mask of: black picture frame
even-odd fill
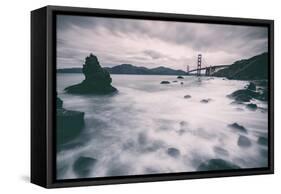
[[[205,16],[178,14],[115,10],[87,8],[52,6],[47,6],[31,12],[31,182],[38,185],[49,188],[112,184],[174,180],[191,179],[221,177],[266,174],[274,174],[274,64],[274,20],[269,20]],[[124,18],[174,21],[225,24],[255,26],[264,26],[268,28],[269,56],[269,89],[268,140],[268,168],[262,168],[217,171],[195,172],[171,173],[167,174],[143,175],[97,178],[70,179],[68,180],[56,180],[55,176],[56,166],[56,147],[55,143],[56,109],[56,41],[56,14],[62,14]]]

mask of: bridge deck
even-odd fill
[[[193,72],[199,70],[204,70],[211,67],[209,66],[210,67],[203,67],[199,69],[193,69],[187,72],[188,73]],[[231,65],[218,65],[216,66],[211,66],[213,68],[218,68],[227,67]]]

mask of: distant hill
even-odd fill
[[[264,53],[259,55],[258,55],[248,59],[240,60],[235,62],[227,68],[220,70],[217,72],[213,74],[213,76],[224,77],[229,78],[227,79],[247,80],[255,80],[268,79],[268,53]]]
[[[57,69],[57,73],[82,73],[82,68],[65,68],[63,69]]]
[[[126,74],[145,75],[184,75],[187,73],[181,70],[176,70],[169,68],[164,67],[162,66],[155,68],[150,69],[145,67],[140,67],[134,66],[130,64],[123,64],[112,67],[107,67],[103,68],[105,69],[111,74]],[[60,73],[82,73],[82,68],[67,68],[63,69],[57,69],[57,72]]]

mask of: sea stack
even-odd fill
[[[85,77],[85,78],[81,83],[65,88],[66,93],[79,94],[110,94],[116,92],[118,90],[111,85],[112,80],[110,76],[109,72],[101,67],[98,60],[96,56],[91,53],[90,55],[86,57],[84,66],[83,67],[82,71]]]

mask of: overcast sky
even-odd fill
[[[102,66],[113,66],[126,63],[151,68],[162,66],[185,70],[187,64],[192,68],[196,66],[197,56],[200,52],[203,56],[203,65],[209,65],[230,64],[237,60],[248,58],[268,50],[267,35],[267,28],[263,27],[258,27],[226,25],[191,23],[143,20],[105,18],[97,17],[75,16],[61,16],[57,17],[57,60],[58,68],[75,67],[82,67],[86,56],[92,53],[97,56]]]

